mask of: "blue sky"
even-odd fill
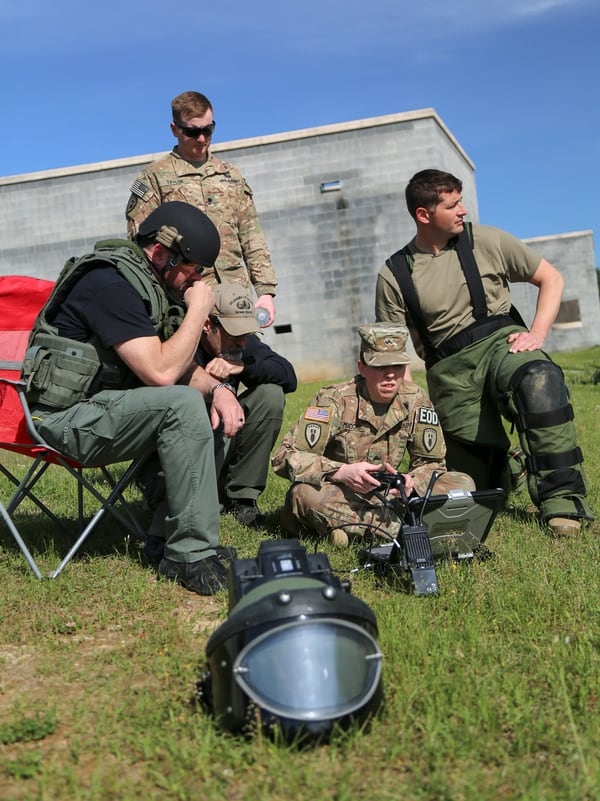
[[[170,4],[160,0],[104,0],[95,4],[75,0],[0,0],[0,61],[3,116],[0,177],[164,151],[173,145],[168,125],[170,98],[184,90],[197,89],[212,98],[218,124],[214,141],[224,141],[433,107],[475,163],[480,220],[526,238],[592,228],[600,265],[600,113],[599,90],[600,62],[600,4],[595,0],[310,0],[301,4],[282,0],[218,0],[211,4],[188,0]]]

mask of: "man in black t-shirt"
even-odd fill
[[[168,513],[164,520],[165,550],[157,572],[199,594],[209,595],[227,586],[226,549],[219,547],[219,511],[213,448],[213,430],[221,425],[227,436],[235,436],[243,424],[243,410],[234,395],[194,361],[204,323],[215,302],[210,286],[195,279],[204,267],[212,266],[220,248],[217,230],[204,214],[189,204],[175,202],[162,205],[141,226],[137,244],[119,240],[97,244],[93,253],[65,265],[49,301],[36,320],[23,373],[37,429],[47,442],[85,466],[95,466],[136,458],[157,452],[165,478]]]

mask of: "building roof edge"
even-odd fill
[[[317,136],[323,136],[422,119],[431,118],[435,121],[467,162],[474,170],[474,164],[433,108],[422,109],[374,117],[255,137],[218,143],[210,147],[213,153],[280,143]],[[139,165],[140,167],[165,155],[168,151],[160,152],[54,169],[4,177],[0,177],[0,186],[37,181]]]

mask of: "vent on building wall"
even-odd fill
[[[332,180],[320,183],[320,190],[321,194],[331,192],[340,191],[342,187],[342,183],[341,180]]]
[[[577,299],[567,300],[561,302],[557,316],[553,324],[553,328],[560,329],[582,327],[581,317],[579,303]]]

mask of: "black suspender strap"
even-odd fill
[[[429,367],[438,361],[487,336],[495,330],[514,324],[526,326],[516,309],[512,306],[509,315],[498,315],[489,317],[482,280],[473,252],[473,242],[472,223],[465,222],[463,230],[457,237],[455,246],[469,292],[475,320],[470,326],[452,337],[436,348],[432,344],[412,277],[412,266],[413,258],[407,245],[389,258],[386,263],[398,283],[403,296],[407,314],[416,329],[424,349],[426,366]]]
[[[397,281],[404,299],[407,315],[412,321],[418,333],[421,342],[425,351],[427,363],[433,363],[438,360],[426,326],[412,277],[412,271],[409,262],[412,258],[407,245],[386,260],[387,265]]]
[[[487,316],[487,307],[483,285],[481,277],[473,252],[471,223],[466,222],[463,229],[458,235],[455,247],[458,254],[462,270],[464,274],[469,292],[473,309],[473,315],[476,320]]]

